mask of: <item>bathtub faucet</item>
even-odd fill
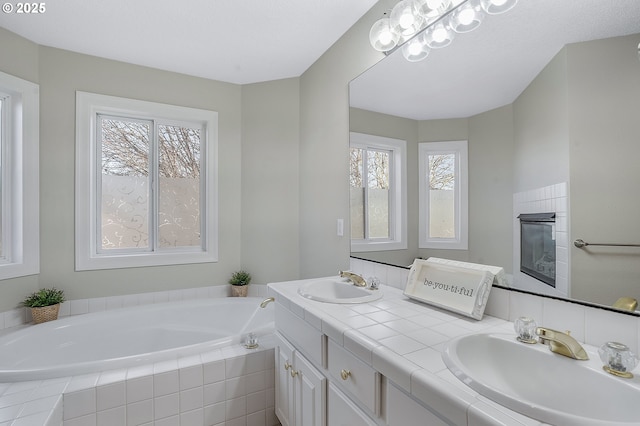
[[[269,304],[268,303],[276,301],[274,297],[270,297],[264,300],[260,303],[260,308],[267,308],[265,307]]]
[[[367,285],[366,280],[361,276],[357,274],[351,272],[345,271],[339,271],[340,278],[341,277],[346,278],[353,282],[354,285],[360,287],[366,287]]]

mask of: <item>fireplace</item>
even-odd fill
[[[520,223],[520,271],[554,288],[556,287],[556,260],[555,213],[536,213],[532,214],[519,214]]]

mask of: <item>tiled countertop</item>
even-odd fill
[[[399,289],[381,285],[383,297],[376,301],[364,304],[335,304],[313,301],[300,296],[297,291],[300,285],[311,280],[269,284],[269,295],[275,297],[277,302],[357,356],[407,392],[435,409],[455,424],[527,426],[539,426],[543,423],[510,410],[487,399],[465,385],[448,370],[441,356],[441,352],[450,340],[463,335],[475,333],[508,333],[514,336],[513,323],[486,315],[479,321],[408,299]]]

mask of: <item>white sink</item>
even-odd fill
[[[362,287],[356,287],[353,283],[336,279],[323,279],[310,282],[301,286],[298,291],[302,296],[312,300],[329,303],[367,303],[379,299],[382,295],[382,290],[372,290]]]
[[[450,342],[443,353],[443,359],[448,368],[464,383],[482,395],[510,409],[543,422],[561,426],[616,426],[640,424],[640,378],[628,379],[615,377],[603,371],[597,353],[589,351],[590,361],[578,361],[551,352],[547,346],[541,344],[529,345],[516,341],[515,336],[504,334],[478,334],[461,337]]]

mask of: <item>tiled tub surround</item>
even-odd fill
[[[274,413],[274,369],[273,338],[261,338],[259,349],[247,349],[239,344],[169,361],[123,369],[56,379],[11,383],[0,383],[0,426],[119,425],[137,424],[152,425],[277,425],[278,421]],[[204,289],[192,289],[173,292],[163,292],[122,297],[112,307],[132,306],[145,301],[149,303],[217,296],[221,289],[213,287]],[[109,306],[106,298],[81,301],[82,306],[99,306],[101,311]],[[266,286],[250,286],[250,295],[263,297],[266,293]],[[66,302],[68,306],[78,301]]]
[[[181,359],[125,369],[65,378],[37,381],[0,384],[0,426],[25,426],[154,425],[159,426],[184,425],[278,425],[274,412],[274,375],[273,338],[262,339],[260,349],[249,350],[237,345]]]
[[[514,335],[512,320],[522,315],[532,316],[542,325],[563,330],[570,329],[574,337],[583,343],[595,359],[598,345],[611,340],[623,341],[632,348],[638,348],[640,319],[634,317],[560,301],[494,288],[483,320],[477,321],[409,300],[396,288],[383,286],[384,297],[378,301],[357,305],[336,305],[306,300],[296,293],[302,281],[291,282],[270,284],[270,296],[276,297],[276,310],[283,309],[293,314],[382,374],[391,383],[387,386],[396,388],[431,407],[449,424],[460,426],[466,425],[481,426],[497,425],[518,426],[537,426],[543,423],[516,413],[481,396],[458,380],[446,367],[441,357],[441,352],[448,341],[464,334],[491,332],[508,333]],[[382,425],[384,419],[378,419]]]

